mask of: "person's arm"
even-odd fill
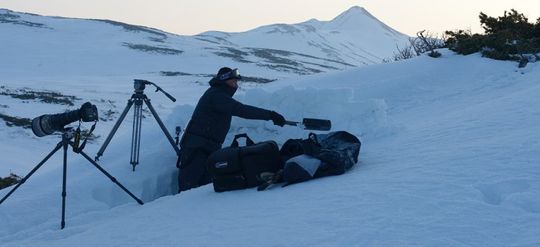
[[[248,119],[272,120],[274,124],[283,127],[286,122],[285,118],[280,114],[276,112],[252,106],[239,103],[239,105],[233,111],[233,115],[236,116]]]
[[[283,126],[285,123],[285,119],[279,114],[273,111],[268,110],[249,105],[243,104],[237,101],[230,97],[224,95],[217,98],[217,100],[213,103],[217,111],[246,119],[272,120],[276,125]]]
[[[268,110],[249,105],[241,104],[243,103],[238,102],[237,106],[233,109],[232,114],[234,116],[240,117],[246,119],[255,119],[266,120],[270,120],[272,112]]]
[[[218,112],[247,119],[251,119],[270,120],[271,118],[271,111],[248,105],[245,105],[228,96],[219,94],[214,98],[212,104]]]

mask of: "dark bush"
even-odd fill
[[[18,176],[12,173],[11,172],[10,176],[4,178],[0,178],[0,190],[2,189],[18,183],[21,179],[22,178]]]
[[[445,41],[446,40],[445,36],[439,37],[439,35],[424,30],[417,33],[417,37],[414,38],[412,37],[409,38],[409,44],[403,48],[396,46],[396,50],[392,58],[386,58],[381,61],[384,63],[388,63],[392,61],[399,61],[409,59],[427,53],[428,56],[435,58],[441,57],[443,55],[435,49],[438,49],[447,47]]]
[[[459,30],[455,32],[451,31],[446,31],[445,34],[448,35],[446,42],[448,48],[460,54],[467,55],[478,52],[484,47],[482,35],[477,34],[473,34],[469,31]]]
[[[442,56],[443,55],[439,52],[437,51],[433,51],[429,53],[428,52],[428,56],[429,56],[433,58],[437,58]]]
[[[0,119],[5,121],[5,124],[9,127],[14,127],[14,126],[18,127],[22,127],[27,129],[31,129],[32,125],[32,120],[27,118],[21,118],[7,115],[0,113]]]
[[[535,54],[540,52],[540,18],[534,23],[529,23],[528,19],[522,14],[513,9],[505,12],[503,16],[497,18],[488,16],[484,13],[480,13],[479,17],[481,25],[484,30],[484,34],[473,34],[469,31],[460,30],[456,31],[446,31],[447,38],[446,43],[449,49],[461,54],[466,55],[478,52],[487,57],[500,60],[519,60],[525,54]]]
[[[81,100],[75,96],[68,95],[64,95],[60,93],[52,91],[39,91],[26,88],[12,90],[2,86],[0,89],[0,95],[8,96],[17,99],[23,100],[23,102],[29,100],[38,100],[45,103],[60,104],[65,105],[74,106],[74,100]]]

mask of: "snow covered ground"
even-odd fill
[[[235,97],[244,102],[276,110],[293,121],[307,116],[332,119],[333,130],[347,130],[363,140],[359,163],[349,172],[341,176],[323,178],[283,188],[277,187],[261,193],[253,189],[215,194],[210,185],[173,196],[176,186],[175,154],[158,127],[149,118],[143,122],[143,143],[140,164],[133,173],[129,164],[130,127],[122,127],[100,161],[104,168],[146,203],[139,205],[81,157],[69,153],[66,228],[59,230],[61,202],[61,164],[52,162],[34,176],[0,206],[0,242],[2,246],[536,246],[540,245],[540,125],[540,67],[532,63],[524,70],[516,70],[516,63],[487,60],[476,55],[460,56],[443,50],[443,58],[422,57],[397,63],[376,65],[344,71],[287,79],[243,91]],[[234,119],[230,134],[248,132],[256,142],[271,139],[283,143],[286,139],[306,137],[308,132],[292,127],[278,128],[267,122]],[[183,99],[172,108],[158,109],[169,129],[185,124],[203,87],[196,84],[185,88],[189,94],[173,88],[173,95]],[[49,137],[50,147],[29,137],[28,144],[37,151],[31,157],[19,155],[24,152],[9,148],[7,141],[2,141],[3,155],[33,163],[39,161],[57,142],[57,137]],[[88,145],[86,151],[92,158],[102,141]],[[111,127],[110,123],[100,126],[102,135],[108,133]],[[101,77],[101,81],[114,83],[116,78]],[[20,137],[13,142],[25,142]]]

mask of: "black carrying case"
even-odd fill
[[[258,143],[254,143],[246,134],[240,134],[235,136],[231,146],[219,150],[211,154],[207,161],[207,168],[213,183],[214,191],[219,192],[249,188],[258,186],[262,183],[261,174],[266,173],[274,173],[283,168],[283,161],[280,155],[279,148],[276,142],[272,141],[267,141]],[[238,139],[242,137],[246,138],[246,146],[239,147]]]

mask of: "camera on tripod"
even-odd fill
[[[56,131],[62,132],[61,140],[52,151],[23,178],[0,200],[0,205],[24,183],[41,167],[59,150],[63,148],[63,169],[62,192],[62,204],[61,229],[65,228],[66,189],[67,185],[66,183],[67,177],[66,173],[67,169],[67,151],[69,146],[73,147],[74,152],[81,155],[114,183],[141,205],[144,205],[143,201],[138,198],[126,188],[115,178],[87,155],[83,150],[86,142],[97,124],[98,118],[98,114],[97,107],[89,102],[85,102],[78,110],[57,114],[48,114],[37,117],[32,120],[32,130],[36,136],[40,137],[52,134]],[[80,128],[74,131],[73,128],[65,128],[64,126],[76,121],[91,122],[95,122],[83,143],[79,147],[80,135]]]
[[[36,136],[41,137],[52,134],[56,131],[63,131],[65,125],[69,124],[76,121],[91,122],[98,120],[98,114],[97,107],[89,102],[85,102],[80,108],[80,109],[58,114],[48,114],[37,117],[32,120],[32,131]]]

